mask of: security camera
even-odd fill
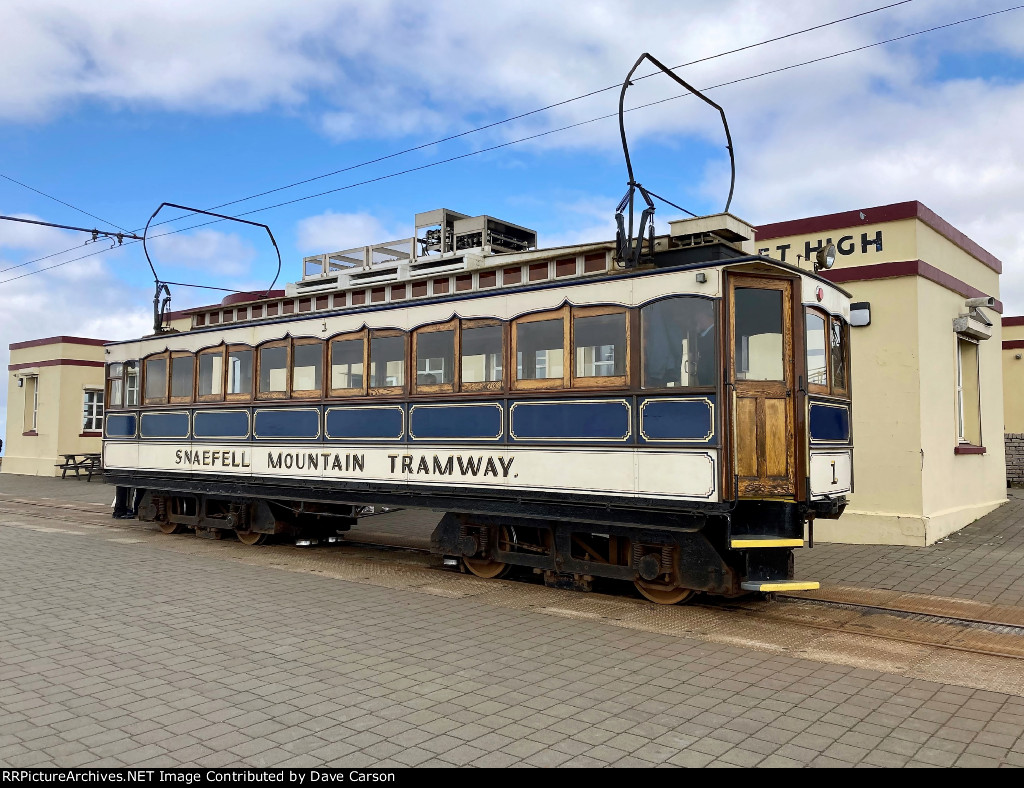
[[[990,296],[988,297],[978,297],[966,299],[965,306],[972,308],[983,307],[994,308],[995,304],[995,298]]]

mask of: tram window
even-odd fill
[[[499,324],[494,325],[464,326],[461,333],[461,380],[463,384],[490,383],[501,383],[503,375],[503,327]]]
[[[287,392],[288,349],[287,345],[262,346],[259,350],[259,382],[258,395],[272,398],[276,396],[285,396]]]
[[[139,373],[138,362],[134,361],[129,361],[125,363],[125,407],[133,407],[139,405]]]
[[[375,389],[386,388],[395,388],[404,386],[405,368],[405,336],[397,335],[379,335],[370,337],[370,387]]]
[[[767,381],[784,381],[783,346],[783,295],[780,290],[747,288],[735,288],[735,344],[734,351],[736,380]]]
[[[847,367],[846,334],[842,321],[836,318],[832,318],[830,336],[831,362],[834,392],[845,392],[847,388]]]
[[[364,386],[364,339],[360,337],[352,339],[338,340],[331,342],[331,391],[352,390],[362,390]]]
[[[826,333],[826,318],[814,311],[806,311],[806,347],[807,381],[809,385],[827,388],[829,384],[829,360],[827,352]]]
[[[575,374],[577,378],[624,378],[626,371],[626,315],[624,310],[611,313],[573,316],[573,343],[576,367]]]
[[[556,319],[523,321],[516,324],[516,369],[517,379],[521,381],[563,379],[564,333],[564,317]]]
[[[107,399],[108,408],[117,408],[122,406],[122,385],[123,369],[124,365],[121,362],[107,365],[108,392]]]
[[[221,396],[223,389],[224,356],[222,349],[211,352],[200,353],[198,357],[198,385],[197,394],[200,399],[216,399]]]
[[[227,357],[227,381],[226,390],[228,395],[234,395],[235,399],[251,397],[252,391],[253,365],[253,351],[249,349],[228,350]]]
[[[708,299],[689,296],[678,296],[664,299],[643,307],[641,311],[641,329],[643,345],[643,388],[713,386],[716,382],[717,356],[717,335],[714,303]]]
[[[171,360],[171,401],[191,401],[193,392],[194,366],[195,362],[192,354],[173,356]]]
[[[446,386],[449,391],[454,383],[455,329],[425,330],[417,332],[415,337],[416,345],[416,387]]]
[[[167,393],[167,366],[168,358],[164,357],[147,359],[145,369],[145,397],[147,403],[158,403],[166,401]]]
[[[293,395],[300,394],[307,396],[319,396],[322,386],[323,348],[321,342],[317,341],[312,343],[295,343],[292,352],[292,389]]]

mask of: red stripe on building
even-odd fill
[[[852,267],[819,272],[824,277],[837,284],[856,281],[866,281],[909,276],[920,276],[966,298],[987,297],[987,294],[921,260],[913,260]],[[1002,301],[996,300],[993,309],[1000,314],[1003,309]]]
[[[29,368],[66,365],[71,366],[103,367],[105,362],[101,361],[96,361],[76,359],[53,359],[43,361],[14,364],[8,365],[8,370],[12,371]]]
[[[1008,317],[1003,317],[1001,321],[1003,326],[1024,326],[1024,316],[1012,316]]]
[[[95,346],[102,346],[107,344],[108,340],[86,338],[67,336],[57,336],[46,338],[15,343],[9,345],[9,350],[15,350],[62,343]]]
[[[1005,349],[1019,349],[1024,348],[1024,340],[1004,340],[1002,343],[1002,347],[1005,351]]]

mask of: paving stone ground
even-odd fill
[[[602,623],[485,606],[471,598],[448,598],[161,550],[148,543],[17,527],[11,514],[0,516],[0,766],[449,766],[630,766],[1024,766],[1024,698],[625,629]],[[35,493],[53,489],[106,503],[110,492],[94,483],[47,481]],[[954,555],[963,562],[987,544],[965,541],[916,555]],[[0,474],[0,492],[15,496],[17,488]]]

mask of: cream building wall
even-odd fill
[[[0,471],[7,473],[52,476],[61,474],[55,465],[65,453],[99,453],[101,449],[101,431],[85,432],[83,408],[85,391],[102,391],[104,383],[104,341],[73,337],[52,337],[45,339],[11,344],[8,371],[8,406],[4,456]],[[33,395],[37,386],[35,429],[32,428]]]
[[[1024,434],[1024,316],[1002,318],[1002,356],[1004,396],[1004,433]]]
[[[978,342],[981,445],[965,445],[958,440],[958,349],[952,320],[968,313],[965,298],[985,295],[998,299],[1000,264],[994,257],[917,201],[759,227],[756,246],[759,252],[805,268],[819,246],[838,244],[836,266],[825,275],[871,306],[871,325],[851,328],[855,489],[842,519],[815,522],[815,538],[831,542],[927,545],[949,535],[1006,501],[1006,466],[1003,448],[1003,397],[1001,331],[998,300],[995,308],[982,310],[991,322],[991,338]]]

